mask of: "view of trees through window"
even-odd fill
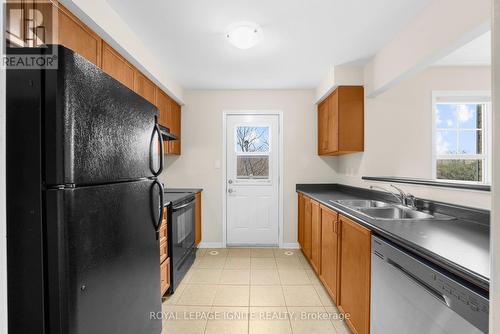
[[[438,103],[435,110],[436,128],[435,140],[436,162],[436,175],[437,179],[466,181],[485,182],[485,177],[484,173],[487,158],[484,146],[485,130],[485,103]]]
[[[236,128],[236,142],[237,164],[237,178],[269,178],[269,127],[255,127],[241,126]]]

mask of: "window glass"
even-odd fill
[[[457,131],[449,130],[447,131],[437,131],[436,140],[436,151],[438,155],[457,154]]]
[[[486,101],[485,97],[464,96],[452,97],[448,96],[436,97],[439,102],[435,103],[435,131],[434,135],[435,151],[435,174],[437,179],[480,182],[488,182],[490,165],[488,152],[489,142],[486,112],[491,104],[487,102],[471,103],[475,100]]]
[[[482,182],[483,180],[482,172],[483,168],[483,160],[478,159],[476,160],[469,160],[461,159],[463,160],[453,159],[438,159],[437,162],[437,178],[447,180],[471,181]]]
[[[240,126],[236,128],[236,152],[239,153],[249,152],[250,153],[254,152],[258,152],[262,153],[269,152],[269,127],[256,127]]]
[[[241,155],[237,155],[237,179],[251,179],[255,178],[261,179],[265,179],[269,178],[269,155],[253,155],[249,156]]]

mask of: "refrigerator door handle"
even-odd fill
[[[160,201],[159,205],[159,209],[158,220],[155,224],[155,230],[157,238],[158,240],[159,236],[159,230],[160,230],[163,219],[164,207],[163,202],[164,204],[164,188],[162,184],[158,180],[154,180],[153,182],[153,186],[158,184],[159,192],[159,201]]]
[[[155,117],[155,124],[153,133],[150,145],[150,167],[152,172],[154,176],[158,176],[162,172],[164,165],[164,161],[163,142],[161,132],[156,119]],[[157,134],[159,145],[160,146],[159,153],[159,159],[160,165],[157,171],[154,170],[154,162],[153,158],[154,150],[154,142],[153,138],[155,133]]]

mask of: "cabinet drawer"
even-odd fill
[[[168,256],[168,243],[166,239],[164,241],[160,243],[160,262],[166,261],[165,260]]]
[[[168,258],[161,264],[160,269],[160,276],[161,282],[160,280],[161,292],[161,296],[163,296],[170,286],[170,259]]]

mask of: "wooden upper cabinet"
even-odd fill
[[[137,69],[134,73],[134,91],[141,96],[147,100],[151,103],[156,105],[156,85],[150,80],[140,72]]]
[[[304,228],[303,232],[304,242],[303,251],[305,255],[308,259],[311,259],[312,243],[312,228],[311,224],[312,216],[312,202],[309,198],[304,196]]]
[[[65,46],[70,49],[79,54],[91,62],[100,67],[101,65],[101,51],[102,47],[101,45],[102,41],[100,37],[90,29],[68,10],[61,5],[57,3],[58,11],[57,19],[58,21],[58,32],[57,41],[53,41]]]
[[[171,127],[170,120],[171,122],[171,116],[169,115],[171,112],[172,105],[172,101],[170,97],[161,90],[160,88],[156,87],[156,105],[160,112],[159,123],[160,124],[170,129]]]
[[[135,68],[116,51],[110,46],[106,43],[102,41],[102,59],[101,64],[103,71],[104,71],[111,76],[132,90],[134,89],[134,76]]]
[[[5,34],[6,38],[10,45],[18,47],[24,46],[26,42],[26,35],[28,8],[29,3],[27,1],[11,0],[6,0],[5,17]]]
[[[334,92],[318,105],[318,155],[338,155],[364,151],[364,88],[361,86],[339,86]]]
[[[298,195],[298,243],[303,250],[304,246],[304,216],[305,206],[304,197],[300,192]]]
[[[336,303],[338,300],[338,265],[338,248],[339,244],[338,239],[338,214],[334,211],[321,205],[321,267],[320,278],[329,294]]]
[[[195,245],[197,245],[201,242],[202,236],[202,228],[201,224],[202,218],[202,207],[201,196],[201,192],[197,192],[196,194],[195,192]]]
[[[314,270],[319,274],[321,266],[321,212],[319,203],[315,201],[311,201],[311,263]]]
[[[177,136],[177,140],[169,141],[169,149],[168,154],[179,155],[181,154],[181,107],[179,104],[172,100],[170,117],[168,121],[170,128],[171,133]]]
[[[340,249],[339,253],[340,265],[340,289],[338,306],[342,313],[346,314],[350,314],[350,318],[346,319],[349,326],[354,333],[361,334],[369,334],[370,322],[370,288],[371,266],[371,231],[365,228],[344,216],[340,216]]]

